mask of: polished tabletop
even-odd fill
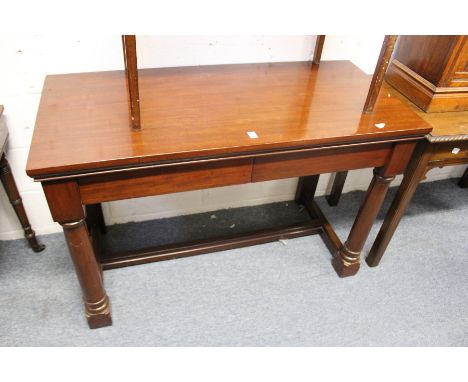
[[[388,85],[383,85],[373,114],[361,113],[372,78],[348,61],[324,61],[319,66],[306,62],[248,64],[149,69],[139,70],[139,80],[142,130],[133,132],[130,127],[128,100],[124,71],[118,71],[54,75],[46,77],[27,166],[27,173],[33,177],[80,172],[158,162],[226,155],[339,144],[422,135],[430,131],[431,127],[403,102],[390,94]]]

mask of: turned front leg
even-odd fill
[[[389,187],[390,182],[394,179],[394,176],[384,176],[380,175],[378,170],[374,170],[374,175],[371,183],[369,187],[364,201],[360,208],[349,235],[348,238],[333,260],[332,264],[340,277],[344,277],[351,276],[357,273],[360,267],[360,258],[361,252],[382,204]]]
[[[85,307],[86,318],[91,329],[112,325],[110,311],[109,300],[104,288],[99,264],[97,262],[84,219],[74,222],[62,223],[67,243],[82,290]]]
[[[73,182],[65,182],[61,183],[47,183],[43,184],[44,191],[53,217],[63,228],[69,250],[82,291],[85,307],[85,312],[89,327],[92,329],[112,325],[111,313],[109,299],[104,288],[100,265],[97,260],[85,221],[85,216],[77,184]]]
[[[24,207],[9,164],[7,158],[3,155],[0,162],[0,179],[4,187],[10,202],[11,203],[24,231],[25,238],[27,239],[30,246],[35,252],[40,252],[45,249],[45,245],[39,243],[36,237],[34,230],[32,229]]]

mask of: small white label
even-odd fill
[[[384,128],[386,124],[384,123],[378,123],[374,125],[376,126],[375,127],[380,129]]]
[[[453,148],[452,151],[453,154],[458,154],[460,152],[460,148]]]
[[[248,134],[249,138],[254,139],[258,138],[258,136],[256,132],[254,131],[249,131],[248,133],[247,131],[247,136]]]

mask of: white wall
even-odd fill
[[[25,167],[43,82],[45,74],[51,74],[122,69],[123,65],[120,36],[83,37],[63,36],[39,36],[7,37],[3,35],[0,39],[0,103],[5,106],[4,119],[8,126],[10,134],[8,158],[33,227],[39,235],[60,231],[60,226],[52,221],[41,187],[25,175]],[[308,60],[311,56],[316,37],[308,36],[171,36],[158,37],[142,36],[138,38],[139,67],[156,67],[231,63]],[[259,204],[293,199],[297,179],[251,184],[114,202],[103,205],[107,224],[150,219],[231,207]],[[349,59],[368,73],[373,73],[383,35],[369,36],[327,36],[322,59]],[[19,238],[24,235],[2,188],[0,192],[0,240]],[[351,172],[344,190],[365,189],[369,183],[371,170],[362,170]],[[460,176],[464,168],[459,166],[432,171],[428,180]],[[321,177],[317,194],[323,194],[329,185],[329,175]]]

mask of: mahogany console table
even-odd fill
[[[415,146],[432,128],[396,97],[387,97],[387,90],[381,91],[372,114],[362,112],[371,79],[347,60],[315,64],[308,62],[274,63],[168,68],[140,70],[139,78],[141,130],[130,130],[127,91],[127,73],[119,71],[48,76],[45,81],[26,172],[42,185],[54,220],[62,225],[83,293],[87,320],[91,328],[111,325],[109,300],[104,288],[101,270],[210,252],[310,234],[321,234],[334,256],[333,265],[339,276],[351,276],[359,270],[361,251],[392,179],[404,171]],[[117,254],[100,253],[98,247],[99,228],[104,229],[99,203],[116,200],[291,177],[301,177],[296,199],[306,206],[312,218],[310,223],[207,241],[186,243]],[[374,176],[347,240],[343,245],[311,196],[316,185],[317,174],[373,167]]]

